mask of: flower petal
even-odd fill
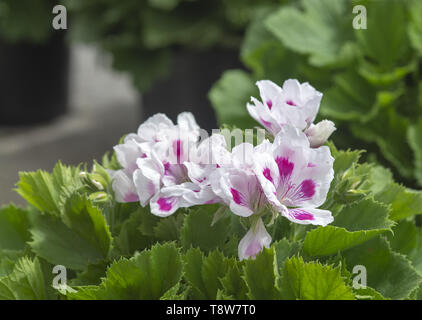
[[[325,226],[329,224],[334,220],[330,211],[326,210],[311,208],[293,208],[295,209],[290,209],[282,211],[281,214],[291,221],[295,223],[302,224],[308,224]]]
[[[112,187],[115,194],[115,198],[116,202],[124,203],[129,202],[135,202],[140,201],[134,184],[131,177],[126,174],[123,170],[117,170],[111,175],[112,183]]]
[[[239,244],[238,249],[238,255],[240,260],[248,259],[250,258],[255,259],[256,255],[263,250],[264,247],[269,248],[272,239],[266,230],[261,218],[259,218],[256,224],[253,228],[250,228],[246,235],[242,238]]]

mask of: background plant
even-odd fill
[[[11,42],[26,41],[39,43],[48,40],[54,31],[51,24],[53,18],[52,11],[53,7],[58,4],[58,1],[50,0],[21,0],[17,1],[11,0],[0,0],[0,37],[4,40]]]
[[[397,178],[410,186],[422,185],[422,102],[420,72],[422,45],[422,5],[420,1],[372,0],[363,1],[333,0],[302,0],[292,2],[288,5],[272,5],[259,10],[247,30],[241,49],[241,59],[251,72],[236,70],[226,72],[209,94],[220,122],[234,124],[246,128],[257,124],[248,116],[246,108],[247,97],[257,95],[253,83],[258,79],[270,79],[281,84],[286,78],[295,78],[312,83],[316,89],[324,92],[319,117],[333,119],[339,129],[333,136],[334,141],[342,148],[352,147],[368,149],[369,160],[377,159],[381,163],[390,167]],[[367,29],[353,30],[352,21],[355,16],[352,12],[353,7],[360,4],[367,8]]]
[[[170,70],[173,50],[182,48],[190,50],[207,50],[214,47],[233,48],[239,48],[244,30],[257,8],[266,3],[280,3],[284,0],[267,0],[263,1],[247,0],[192,1],[188,0],[131,0],[125,1],[103,0],[86,1],[80,0],[65,0],[64,4],[68,7],[72,20],[71,31],[74,39],[96,43],[112,54],[114,67],[120,70],[128,71],[132,76],[135,84],[141,91],[145,91],[158,79],[167,75]]]

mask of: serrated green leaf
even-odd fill
[[[294,257],[286,260],[282,269],[282,274],[278,284],[281,292],[282,299],[324,300],[353,300],[354,296],[351,289],[344,282],[339,269],[335,269],[329,266],[324,266],[317,262],[313,262],[305,263],[302,258]]]
[[[396,221],[418,214],[422,214],[422,192],[410,189],[396,183],[392,182],[386,186],[383,190],[375,194],[375,199],[391,206],[390,219]]]
[[[41,265],[37,257],[33,260],[27,257],[20,258],[14,267],[13,272],[6,276],[0,278],[0,300],[39,300],[54,299],[56,295],[51,285],[51,277],[46,277],[45,270],[44,272]]]
[[[379,236],[358,246],[344,252],[343,254],[346,259],[349,269],[352,270],[354,266],[359,265],[366,267],[367,277],[367,285],[381,293],[384,297],[394,299],[406,299],[410,294],[419,284],[422,278],[417,273],[405,256],[391,250],[389,243],[383,238]]]
[[[118,234],[114,239],[114,246],[112,256],[128,255],[132,255],[135,251],[144,249],[148,247],[152,244],[154,240],[153,236],[146,235],[141,231],[141,227],[146,220],[148,220],[147,216],[152,215],[147,209],[139,207],[137,210],[131,213],[130,217],[123,222],[120,228],[120,232]]]
[[[150,250],[146,250],[136,254],[130,259],[124,258],[114,262],[107,271],[106,277],[99,286],[75,287],[76,292],[67,294],[70,299],[102,299],[117,300],[158,299],[164,295],[169,289],[173,287],[180,281],[182,273],[182,262],[179,252],[174,243],[167,243],[154,245]]]
[[[391,248],[399,253],[404,254],[411,262],[413,266],[420,275],[422,275],[422,228],[416,227],[413,222],[402,220],[393,229],[394,235],[388,235],[388,238],[391,245]]]
[[[277,264],[280,268],[283,264],[286,259],[291,257],[299,252],[301,248],[301,243],[288,241],[285,237],[282,240],[274,242],[271,247],[274,247],[275,254],[276,256]]]
[[[229,218],[224,218],[220,220],[212,226],[211,225],[214,213],[218,210],[218,205],[202,205],[193,209],[186,215],[181,232],[181,242],[183,247],[187,249],[191,247],[198,247],[206,253],[218,248],[223,248],[229,234],[229,230],[230,226],[229,222]]]
[[[175,241],[179,240],[180,236],[180,231],[182,226],[184,222],[185,217],[183,213],[178,213],[166,218],[160,220],[154,228],[154,232],[155,238],[161,241]]]
[[[75,194],[67,199],[62,216],[62,220],[67,227],[79,234],[79,236],[87,241],[91,247],[95,248],[99,252],[103,258],[107,257],[111,248],[111,244],[112,240],[108,225],[100,209],[94,206],[86,197]]]
[[[243,268],[244,277],[248,290],[247,295],[249,299],[258,300],[279,299],[279,293],[275,285],[279,276],[278,272],[277,257],[276,258],[274,247],[268,248],[270,249],[265,248],[257,255],[255,259],[251,259],[245,260]]]
[[[232,297],[234,299],[243,300],[247,300],[247,287],[245,282],[242,276],[242,270],[239,263],[234,263],[228,270],[225,276],[220,279],[222,285],[224,289],[224,293],[228,296]]]
[[[192,299],[216,299],[218,290],[224,289],[220,280],[220,279],[226,276],[226,274],[236,263],[233,258],[229,259],[227,258],[218,250],[210,252],[208,256],[205,257],[201,251],[197,248],[190,248],[187,252],[184,258],[185,262],[184,276],[186,280],[192,288],[191,295]]]
[[[71,167],[65,166],[58,162],[51,174],[44,171],[39,170],[35,172],[19,172],[20,179],[17,185],[16,191],[29,203],[41,211],[58,215],[63,205],[64,195],[69,195],[72,191],[76,190],[82,186],[81,180],[79,174],[80,172],[78,167]]]
[[[304,247],[305,252],[311,256],[320,256],[334,254],[340,251],[345,250],[360,244],[380,234],[390,230],[393,222],[388,219],[389,215],[389,208],[385,205],[370,198],[366,198],[360,201],[344,207],[335,217],[334,221],[331,225],[324,227],[319,227],[308,232],[305,238]]]
[[[22,250],[26,247],[26,242],[30,240],[29,225],[27,211],[16,207],[11,205],[0,208],[0,249],[15,250]]]
[[[111,236],[105,219],[100,210],[92,205],[85,197],[76,195],[68,199],[66,203],[63,215],[64,222],[52,215],[31,214],[32,225],[31,232],[33,239],[29,244],[34,252],[45,259],[52,264],[63,265],[68,268],[78,270],[83,270],[88,264],[97,262],[103,260],[107,257],[111,247]]]

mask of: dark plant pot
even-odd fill
[[[27,125],[45,122],[65,113],[67,109],[68,91],[69,50],[65,42],[65,32],[58,32],[51,37],[49,41],[43,44],[24,43],[12,44],[0,40],[0,125]]]
[[[147,92],[142,95],[143,102],[142,107],[143,120],[152,115],[158,112],[162,112],[166,114],[174,121],[179,113],[185,111],[189,111],[193,113],[199,125],[208,131],[217,127],[216,118],[214,112],[208,99],[208,93],[212,86],[221,76],[225,70],[236,68],[243,68],[239,58],[239,51],[231,49],[212,49],[208,51],[175,50],[173,57],[172,68],[169,77],[158,82]]]

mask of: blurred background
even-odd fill
[[[319,117],[334,120],[338,129],[332,137],[338,148],[366,149],[364,160],[381,163],[391,169],[396,179],[410,187],[419,188],[422,184],[422,0],[11,0],[0,0],[0,205],[10,202],[22,203],[12,189],[19,178],[18,171],[51,170],[58,159],[67,164],[90,163],[112,149],[122,135],[135,131],[140,123],[153,113],[164,112],[174,120],[181,111],[192,111],[201,127],[209,130],[223,123],[245,129],[258,125],[248,115],[245,106],[251,95],[258,96],[255,80],[269,79],[281,85],[287,78],[296,78],[301,82],[309,82],[324,94]]]

